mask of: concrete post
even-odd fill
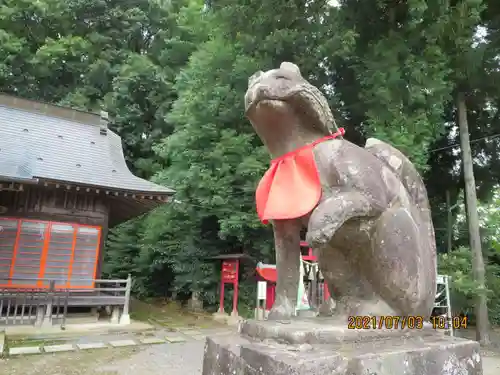
[[[120,307],[116,306],[114,306],[112,307],[111,320],[111,324],[119,324],[120,322]]]
[[[45,326],[52,326],[52,317],[53,303],[53,299],[55,288],[55,282],[56,281],[52,280],[49,283],[49,291],[47,295],[47,300],[45,312],[45,316],[44,316],[42,325]]]
[[[125,298],[123,309],[121,316],[119,319],[119,324],[124,325],[126,325],[130,324],[130,319],[129,310],[131,291],[131,287],[132,283],[131,274],[128,274],[126,285]]]
[[[41,327],[44,321],[45,310],[45,306],[41,305],[38,305],[36,309],[36,315],[35,326],[39,328],[40,327]]]

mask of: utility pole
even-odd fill
[[[473,163],[469,137],[466,102],[464,93],[459,90],[457,97],[457,107],[458,119],[465,185],[465,193],[470,246],[472,253],[473,276],[478,285],[479,289],[476,298],[475,308],[476,322],[476,339],[482,345],[486,345],[490,343],[489,332],[489,324],[485,283],[485,267],[482,252],[479,225],[479,218],[477,208],[477,202],[476,187],[473,169]]]
[[[458,202],[457,204],[451,205],[451,201],[449,189],[448,191],[447,189],[445,193],[446,197],[447,221],[447,251],[449,254],[452,250],[453,242],[453,217],[452,210],[459,206]]]
[[[447,218],[447,252],[450,253],[452,249],[452,228],[453,230],[452,221],[452,214],[450,196],[449,190],[446,190],[446,198]]]

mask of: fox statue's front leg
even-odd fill
[[[379,217],[381,213],[366,196],[355,191],[345,191],[341,188],[335,188],[331,197],[324,200],[311,214],[308,225],[307,241],[317,252],[320,269],[331,292],[335,291],[336,303],[334,315],[381,315],[382,310],[386,315],[392,311],[386,306],[374,292],[371,282],[365,278],[365,274],[359,272],[359,263],[365,263],[370,264],[370,260],[364,253],[353,250],[346,252],[336,247],[334,238],[340,229],[344,228],[341,237],[346,235],[345,224],[354,219],[364,219]],[[356,223],[352,228],[348,228],[347,232],[352,232],[354,236],[358,235],[358,227]],[[347,238],[351,237],[347,233]],[[343,248],[347,245],[343,243]]]
[[[302,226],[300,220],[294,219],[292,220],[277,220],[273,221],[274,238],[275,242],[277,276],[276,297],[273,307],[269,315],[269,319],[274,320],[289,319],[295,315],[300,275],[300,233]]]

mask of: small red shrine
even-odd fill
[[[274,265],[259,263],[256,269],[257,273],[258,281],[264,281],[267,283],[266,288],[266,303],[265,307],[267,311],[271,310],[275,300],[275,293],[277,278],[277,273],[276,266]],[[313,255],[313,250],[306,241],[301,241],[300,245],[302,250],[302,260],[310,262],[317,262],[317,257]],[[324,296],[325,300],[331,297],[326,284],[323,284],[324,292]]]
[[[242,259],[248,258],[248,256],[244,254],[226,254],[211,258],[221,260],[221,275],[219,305],[218,313],[225,314],[224,305],[225,287],[227,283],[233,286],[233,294],[232,309],[231,316],[238,316],[238,311],[237,307],[238,301],[239,276],[240,270],[240,263]]]
[[[256,269],[257,273],[258,281],[266,281],[266,301],[265,308],[267,311],[271,310],[275,300],[275,292],[277,276],[276,266],[274,265],[259,263]]]

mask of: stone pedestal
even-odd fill
[[[219,312],[217,312],[213,314],[213,319],[218,322],[224,324],[225,324],[232,326],[238,326],[243,319],[238,314],[233,312],[229,315],[230,314]]]
[[[364,330],[347,330],[347,322],[331,319],[315,318],[292,321],[287,324],[270,321],[248,321],[240,324],[240,334],[207,338],[203,366],[203,375],[390,375],[482,375],[482,365],[477,342],[446,336],[428,327],[422,329]]]

